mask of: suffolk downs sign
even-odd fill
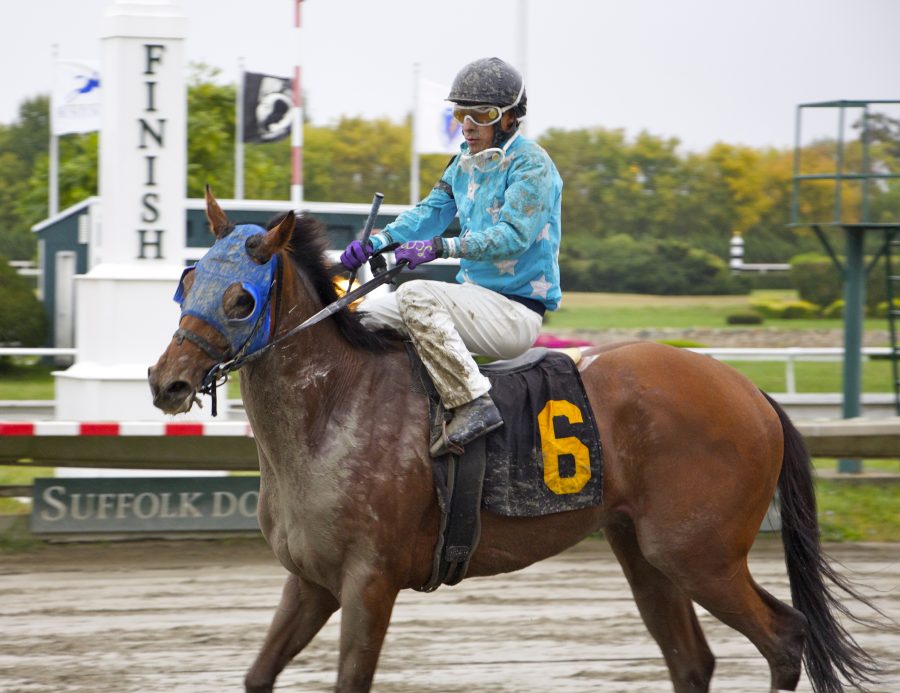
[[[259,491],[259,477],[155,477],[151,478],[53,478],[35,479],[31,527],[34,533],[112,533],[206,531],[258,531],[256,513]]]

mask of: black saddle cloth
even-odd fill
[[[534,516],[601,505],[602,499],[602,449],[598,431],[576,364],[565,354],[542,348],[533,348],[517,359],[496,362],[480,368],[493,384],[490,393],[504,420],[504,425],[487,435],[479,446],[470,445],[460,463],[466,463],[483,449],[486,460],[481,505],[496,513],[511,516]],[[432,441],[438,436],[445,413],[425,368],[410,345],[408,351],[417,379],[417,388],[430,398],[432,412]],[[434,460],[435,483],[442,509],[446,511],[449,499],[446,457]]]
[[[480,507],[508,516],[535,516],[601,505],[602,497],[602,452],[596,424],[577,367],[569,356],[544,349],[533,349],[515,360],[496,362],[480,369],[492,382],[491,396],[500,410],[505,425],[468,445],[461,459],[449,454],[432,460],[435,489],[442,516],[441,527],[435,551],[432,574],[428,582],[417,589],[428,592],[444,584],[454,585],[464,578],[480,535]],[[432,440],[440,434],[445,414],[430,378],[411,345],[407,349],[413,367],[415,388],[430,400]]]
[[[505,425],[487,435],[485,443],[486,464],[482,505],[494,512],[511,516],[534,516],[600,505],[602,501],[602,450],[598,430],[576,364],[565,354],[544,349],[532,349],[519,359],[491,364],[481,370],[492,382],[491,396],[500,410]]]

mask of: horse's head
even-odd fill
[[[174,298],[182,306],[179,327],[167,348],[156,364],[149,369],[149,380],[155,406],[169,414],[188,412],[196,399],[196,395],[213,367],[236,357],[249,354],[263,347],[269,340],[273,315],[271,296],[278,265],[278,253],[288,245],[295,227],[295,215],[290,211],[270,231],[253,224],[231,224],[207,187],[207,218],[216,240],[211,248],[195,266],[184,271]]]

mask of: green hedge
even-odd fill
[[[830,306],[843,297],[843,281],[830,257],[820,254],[806,254],[796,256],[790,260],[791,269],[790,273],[792,281],[801,299],[822,306]],[[886,286],[885,263],[882,257],[871,269],[866,276],[866,312],[873,316],[879,303],[886,301]],[[869,257],[864,260],[867,269],[873,258]],[[843,262],[845,258],[838,258]]]
[[[834,301],[823,309],[822,314],[822,318],[833,319],[843,318],[844,312],[845,302],[842,298]]]
[[[729,315],[726,318],[726,324],[733,325],[755,325],[762,324],[764,320],[763,316],[755,312],[743,312]]]
[[[754,300],[750,302],[752,309],[766,318],[775,319],[812,319],[820,316],[821,310],[820,306],[810,302],[801,300],[791,300],[787,301],[777,300]]]
[[[43,346],[47,335],[47,324],[44,310],[26,279],[17,274],[16,270],[10,266],[6,258],[0,255],[0,345],[31,347]]]
[[[886,300],[877,304],[875,310],[873,311],[874,317],[881,318],[888,318],[888,303]],[[900,299],[896,298],[892,300],[895,310],[900,310]]]
[[[748,292],[749,284],[740,277],[731,274],[724,260],[709,252],[695,248],[679,240],[635,239],[623,233],[606,238],[578,238],[563,247],[560,257],[560,268],[563,289],[567,291],[612,292],[664,295],[691,295],[742,294]]]

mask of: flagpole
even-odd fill
[[[419,191],[420,165],[419,156],[417,148],[418,108],[420,76],[420,64],[416,61],[413,65],[413,89],[411,129],[411,153],[410,176],[410,204],[415,206],[419,201]]]
[[[518,67],[527,86],[528,28],[528,0],[518,0],[519,9],[517,18],[518,30],[518,43],[519,63]],[[527,119],[521,121],[520,128],[523,135],[527,136]]]
[[[58,137],[55,133],[54,118],[55,105],[53,92],[51,92],[50,107],[50,116],[49,120],[50,128],[49,153],[48,208],[48,216],[53,217],[59,212],[58,169],[58,159],[59,155],[58,148]],[[57,78],[58,64],[58,44],[52,44],[51,50],[54,85]]]
[[[238,57],[238,80],[236,90],[235,153],[234,194],[234,199],[241,201],[244,197],[244,144],[243,140],[244,122],[244,89],[245,71],[243,57]]]
[[[291,201],[296,207],[303,203],[303,172],[302,161],[303,139],[303,120],[301,86],[302,45],[301,18],[301,4],[303,0],[293,0],[295,4],[294,18],[295,34],[294,38],[297,56],[293,80],[293,99],[294,103],[292,125],[292,172]]]

